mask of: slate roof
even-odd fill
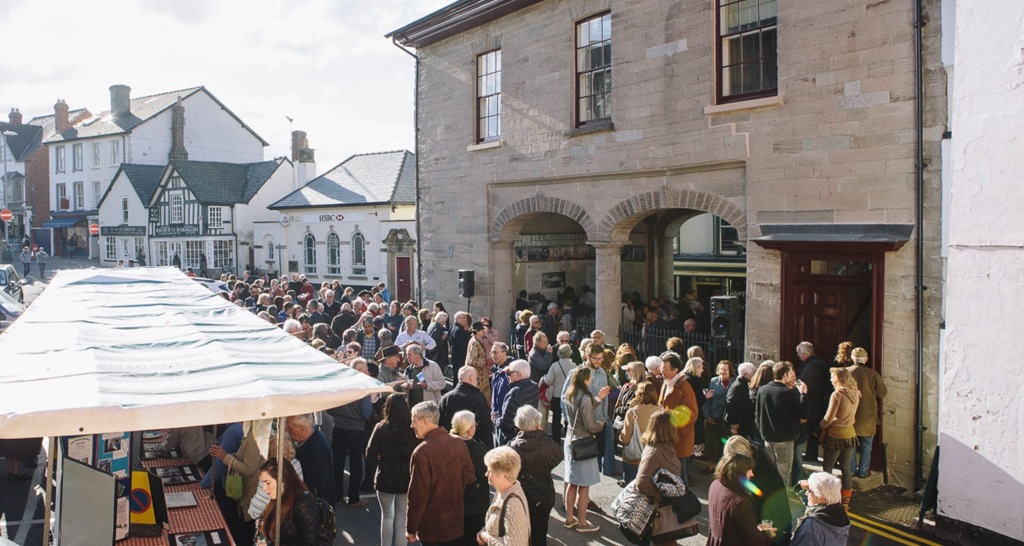
[[[270,206],[270,209],[353,206],[372,204],[415,204],[415,190],[416,170],[415,155],[408,151],[401,150],[355,155]]]
[[[265,146],[269,144],[202,86],[194,87],[131,99],[129,109],[130,115],[122,118],[114,119],[108,110],[84,119],[62,133],[54,134],[45,140],[46,143],[51,143],[127,133],[136,127],[172,107],[179,97],[185,99],[198,92],[204,92],[257,138]]]
[[[231,205],[248,203],[259,190],[271,177],[280,165],[277,159],[254,163],[240,164],[204,161],[174,161],[170,164],[195,196],[197,200],[206,205]]]
[[[0,131],[17,133],[14,135],[5,137],[8,146],[11,151],[14,161],[26,161],[33,152],[42,147],[42,128],[34,125],[25,125],[27,124],[14,125],[7,122],[0,122]]]
[[[158,165],[147,165],[123,163],[119,169],[127,176],[129,181],[135,190],[140,200],[144,205],[148,205],[160,182],[166,166]],[[113,183],[108,187],[107,194],[113,186]],[[105,199],[106,193],[101,201]],[[117,175],[113,178],[116,179]]]
[[[55,118],[55,114],[50,114],[43,116],[38,116],[31,119],[28,124],[42,127],[43,131],[42,138],[44,142],[56,133]],[[88,117],[92,114],[85,108],[78,109],[69,111],[69,119],[73,122],[82,115]]]

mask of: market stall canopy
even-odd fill
[[[393,391],[373,378],[353,370],[201,286],[172,267],[71,270],[60,272],[27,311],[0,337],[0,438],[104,433],[222,423],[308,413],[349,403],[372,393]]]

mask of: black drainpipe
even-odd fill
[[[392,37],[393,44],[401,50],[414,58],[416,62],[415,72],[414,95],[414,145],[416,166],[415,185],[416,210],[415,214],[416,238],[416,291],[414,299],[423,304],[422,279],[422,256],[423,240],[421,230],[420,191],[420,151],[418,147],[420,141],[418,115],[420,67],[420,57],[398,43],[397,38]]]
[[[925,289],[923,269],[924,247],[923,241],[924,205],[924,172],[923,131],[923,39],[922,0],[914,0],[914,23],[915,132],[915,168],[916,222],[917,232],[915,250],[916,277],[915,286],[916,311],[915,316],[915,373],[916,377],[915,394],[915,446],[914,469],[914,489],[918,490],[923,484],[923,475],[922,468],[924,456],[923,438],[926,428],[923,422],[923,330],[924,326],[923,295]]]

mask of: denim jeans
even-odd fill
[[[689,457],[679,458],[681,469],[680,476],[686,486],[689,487],[689,477],[688,475]]]
[[[406,494],[398,494],[384,493],[378,491],[377,495],[381,508],[381,546],[405,546],[409,543],[405,540],[407,504],[408,498]]]
[[[807,443],[800,443],[794,445],[793,463],[790,483],[786,484],[791,487],[797,484],[800,480],[804,479],[803,462],[803,457]]]
[[[603,460],[601,466],[602,471],[606,476],[617,477],[622,473],[617,471],[617,467],[615,455],[615,437],[612,419],[608,419],[605,424],[603,439],[599,434],[598,436],[599,442],[604,441],[604,449],[601,454]]]
[[[870,468],[871,454],[874,435],[870,436],[858,436],[859,444],[855,451],[854,455],[851,460],[851,473],[859,475],[866,475]]]
[[[637,478],[639,465],[635,465],[624,462],[623,461],[624,480],[627,485],[631,482]]]

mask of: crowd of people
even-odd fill
[[[709,496],[709,544],[836,544],[849,530],[850,478],[870,472],[870,446],[878,423],[877,403],[887,394],[880,376],[867,365],[867,351],[844,342],[831,366],[815,354],[813,344],[800,343],[797,362],[706,363],[704,351],[676,336],[657,355],[641,360],[632,344],[609,345],[599,329],[577,344],[560,321],[562,308],[556,304],[540,317],[525,309],[506,343],[489,318],[476,319],[462,310],[450,316],[444,306],[392,301],[384,285],[360,292],[326,284],[316,288],[299,274],[288,279],[236,279],[226,297],[346,365],[393,387],[395,393],[371,396],[321,413],[288,417],[285,432],[295,445],[281,454],[289,463],[282,470],[260,457],[252,429],[235,422],[205,451],[188,438],[205,436],[202,429],[177,432],[175,439],[198,465],[210,454],[221,505],[238,544],[272,541],[270,514],[282,511],[282,529],[299,544],[312,544],[316,498],[340,509],[366,506],[362,493],[374,492],[381,509],[380,543],[547,545],[548,525],[560,492],[564,503],[564,527],[580,533],[616,532],[593,521],[590,489],[608,475],[663,503],[655,476],[668,472],[688,487],[693,473],[714,474]],[[817,457],[820,446],[825,472],[804,477],[801,461]],[[226,495],[224,477],[231,472],[243,477],[240,495]],[[552,471],[561,464],[565,489],[556,493]],[[794,491],[806,491],[807,509],[794,509]],[[838,464],[841,480],[829,472]],[[281,470],[284,489],[276,481]]]

